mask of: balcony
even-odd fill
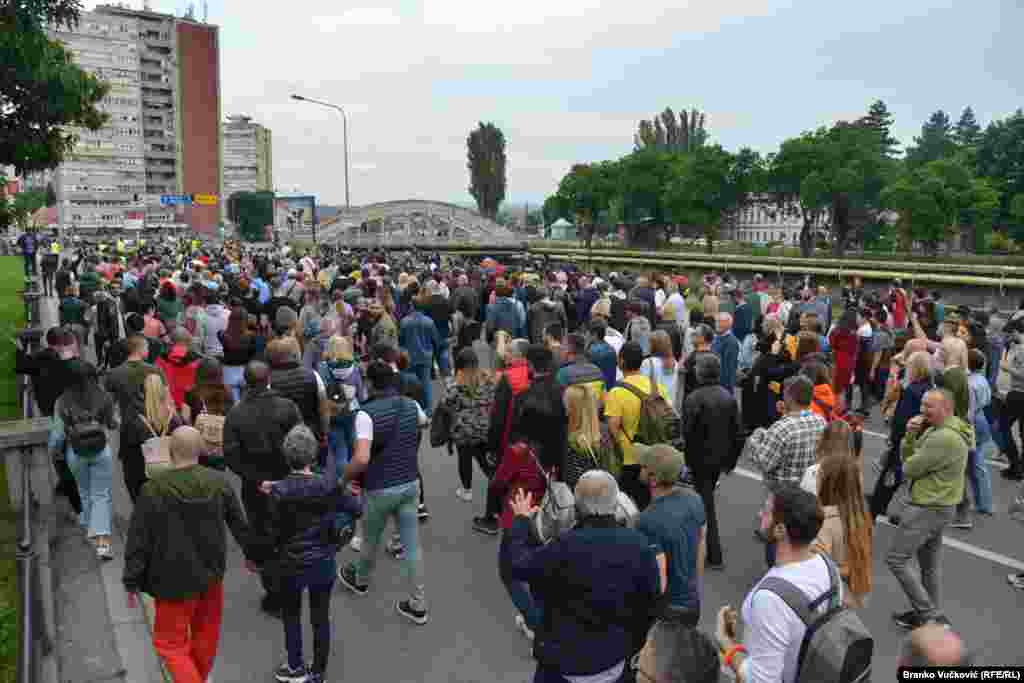
[[[143,110],[149,106],[154,105],[174,105],[174,99],[172,96],[155,92],[148,92],[144,89],[141,94]]]
[[[144,155],[147,160],[152,159],[163,159],[176,160],[176,152],[172,150],[144,150]]]

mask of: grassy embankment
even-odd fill
[[[14,556],[16,547],[17,526],[10,505],[6,475],[6,467],[0,464],[0,683],[13,683],[16,675],[18,594],[16,582],[16,568]],[[9,338],[24,325],[24,305],[19,292],[24,286],[24,273],[21,257],[0,257],[0,420],[18,419],[22,416],[18,403],[15,369],[15,349]]]

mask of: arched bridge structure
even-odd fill
[[[475,211],[445,202],[413,199],[383,202],[342,210],[328,222],[321,223],[318,230],[318,239],[323,242],[357,246],[446,243],[452,242],[515,243],[518,238],[505,227]]]

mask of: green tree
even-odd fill
[[[673,176],[673,163],[680,155],[663,152],[655,148],[645,148],[620,159],[615,166],[615,194],[621,201],[622,220],[627,225],[626,238],[628,244],[644,244],[648,246],[656,246],[660,239],[668,237],[670,227],[663,201],[664,189]]]
[[[914,146],[907,148],[906,161],[911,168],[916,168],[933,161],[952,157],[956,152],[956,144],[953,133],[953,128],[949,116],[941,109],[932,114],[928,121],[922,126],[921,135],[914,138]]]
[[[940,245],[965,229],[972,228],[975,246],[985,243],[987,234],[998,211],[998,194],[986,180],[972,177],[969,169],[960,161],[940,158],[917,169],[908,169],[882,191],[881,198],[882,205],[897,212],[899,216],[897,227],[901,235],[901,241],[907,246],[914,241],[923,243],[928,253],[937,253]]]
[[[1024,194],[1017,194],[1009,201],[1009,236],[1016,241],[1024,241]]]
[[[962,148],[972,148],[976,146],[981,137],[981,128],[977,121],[974,113],[971,107],[967,106],[963,111],[953,130],[953,138],[956,144]]]
[[[40,209],[46,207],[46,192],[31,190],[17,193],[13,198],[8,208],[7,222],[15,224],[22,232],[32,226],[32,216]]]
[[[568,221],[571,217],[571,211],[566,200],[557,193],[546,198],[542,208],[543,217],[545,226],[552,224],[560,218],[564,218]]]
[[[634,151],[652,148],[669,152],[691,152],[703,146],[707,140],[707,133],[705,127],[706,115],[693,108],[689,113],[684,108],[677,116],[671,108],[666,108],[663,112],[649,120],[640,120],[634,139]]]
[[[885,154],[891,157],[896,155],[899,144],[898,140],[892,136],[891,130],[894,122],[894,117],[882,100],[876,100],[869,108],[867,115],[860,120],[861,124],[875,130],[878,134]]]
[[[684,155],[675,159],[672,166],[673,176],[666,185],[663,195],[663,203],[672,219],[677,223],[702,226],[708,252],[713,253],[713,243],[717,238],[723,222],[748,199],[756,186],[760,161],[755,152],[745,149],[734,155],[716,145],[703,147],[691,154]]]
[[[1000,214],[996,222],[1005,223],[1010,219],[1011,202],[1016,195],[1024,194],[1024,111],[1020,109],[1006,119],[993,121],[985,130],[978,144],[975,160],[977,174],[981,177],[987,178],[1000,194]]]
[[[467,137],[467,165],[470,175],[469,191],[476,201],[480,214],[493,220],[497,216],[498,209],[506,194],[507,176],[507,163],[505,147],[505,138],[503,132],[492,123],[482,123]]]
[[[61,163],[78,141],[73,126],[96,130],[103,126],[107,117],[96,106],[108,92],[109,86],[75,65],[69,52],[58,42],[49,39],[46,34],[47,23],[70,28],[77,26],[82,6],[80,0],[0,0],[0,165],[13,165],[19,174],[54,168]]]
[[[767,185],[780,207],[797,206],[803,217],[800,242],[803,254],[810,256],[813,246],[815,226],[828,216],[834,256],[842,258],[849,242],[861,229],[877,220],[880,209],[878,201],[880,193],[891,173],[895,162],[885,155],[877,129],[857,123],[838,122],[830,128],[822,128],[783,142],[778,153],[770,160]]]

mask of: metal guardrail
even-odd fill
[[[39,584],[38,555],[33,531],[35,500],[32,490],[30,466],[21,467],[21,517],[15,555],[17,583],[20,597],[17,669],[17,683],[37,683],[41,678],[41,663],[46,647],[42,636],[39,597],[41,593]],[[39,334],[32,327],[39,324],[39,308],[38,291],[33,292],[39,278],[26,278],[27,287],[25,293],[27,327],[22,336],[26,343],[28,353],[34,353],[40,340]],[[18,396],[24,418],[31,419],[36,416],[31,382],[27,375],[18,375]],[[33,446],[22,447],[26,463]]]

